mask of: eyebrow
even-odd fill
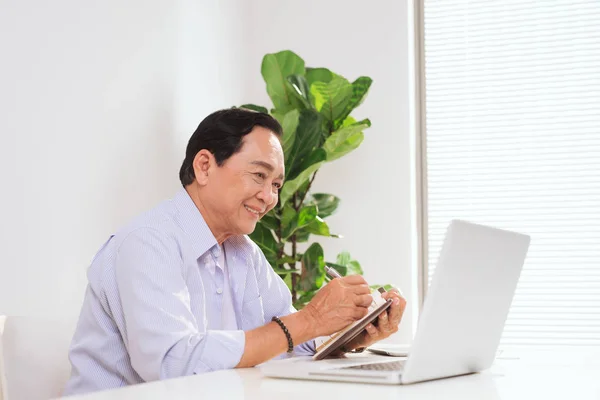
[[[256,160],[257,161],[252,161],[250,164],[264,167],[266,169],[270,172],[272,172],[274,171],[274,167],[269,163],[264,161]],[[281,179],[285,178],[284,177],[283,173],[282,175],[281,173],[278,178]]]

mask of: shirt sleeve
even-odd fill
[[[190,296],[182,274],[182,260],[175,240],[160,232],[147,228],[140,228],[129,235],[120,246],[116,256],[116,280],[123,311],[123,337],[133,367],[143,380],[150,381],[221,369],[234,368],[239,362],[244,351],[245,335],[243,331],[217,331],[213,330],[199,331],[197,323],[190,307]]]
[[[272,268],[260,249],[256,245],[256,253],[257,273],[260,291],[263,298],[263,304],[266,323],[270,322],[273,316],[283,317],[291,314],[297,312],[292,303],[291,293],[286,284]],[[313,339],[308,341],[294,346],[294,355],[300,356],[311,355],[315,355],[316,347]],[[274,358],[283,358],[288,355],[284,353]]]

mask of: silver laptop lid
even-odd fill
[[[456,220],[449,225],[432,281],[425,300],[414,341],[402,377],[402,382],[407,383],[476,372],[489,368],[493,362],[531,238],[526,235]]]

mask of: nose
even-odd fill
[[[277,197],[277,193],[275,192],[270,184],[265,184],[267,185],[263,185],[262,189],[257,193],[257,198],[261,200],[268,206],[272,205],[274,201],[276,201]]]

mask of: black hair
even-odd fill
[[[199,125],[191,137],[187,145],[185,158],[180,169],[179,178],[184,187],[192,183],[196,179],[193,167],[193,161],[197,153],[202,149],[206,149],[214,155],[218,166],[222,166],[226,160],[241,149],[243,137],[251,132],[255,126],[260,126],[270,130],[280,138],[282,134],[282,128],[278,121],[268,114],[240,108],[231,108],[217,111],[206,117]]]

